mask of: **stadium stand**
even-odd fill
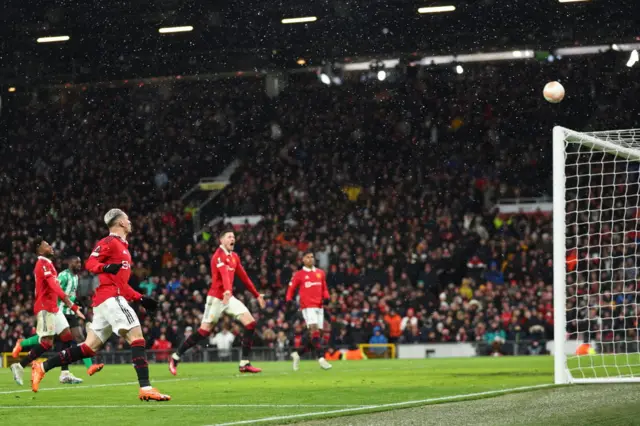
[[[27,241],[38,232],[55,241],[60,269],[65,256],[75,254],[86,257],[94,241],[105,232],[100,219],[108,208],[117,206],[129,212],[133,220],[133,287],[161,299],[161,309],[152,317],[141,318],[149,346],[163,335],[174,347],[198,325],[208,285],[208,261],[221,222],[206,226],[202,235],[192,228],[190,211],[178,200],[198,179],[220,170],[237,158],[243,164],[214,203],[219,216],[261,215],[258,225],[240,227],[237,249],[248,272],[269,303],[264,311],[255,310],[259,325],[257,346],[271,347],[279,357],[298,343],[301,328],[295,312],[285,311],[284,292],[304,250],[314,250],[319,267],[326,269],[331,296],[328,307],[327,342],[332,347],[349,347],[369,341],[376,326],[393,342],[478,342],[484,353],[514,353],[513,342],[524,342],[518,353],[540,353],[553,334],[550,217],[543,212],[502,216],[496,204],[501,199],[550,195],[550,129],[558,120],[575,129],[618,128],[637,116],[639,82],[622,73],[607,74],[602,61],[593,56],[586,67],[572,67],[572,60],[552,64],[533,62],[468,67],[464,75],[427,70],[419,79],[378,84],[346,81],[344,85],[327,87],[303,78],[293,82],[278,99],[266,99],[259,79],[76,91],[49,91],[8,108],[16,121],[10,135],[15,144],[1,146],[0,218],[6,225],[0,232],[0,351],[10,350],[18,337],[32,335],[33,257]],[[543,80],[551,69],[569,81],[589,87],[565,99],[562,110],[541,107],[541,96],[531,96],[528,81]],[[114,351],[125,346],[115,337],[108,347]],[[85,273],[82,283],[88,292],[94,283]],[[239,329],[227,322],[220,324],[237,336]],[[588,79],[590,72],[609,76],[603,79]],[[252,307],[249,295],[239,295]]]

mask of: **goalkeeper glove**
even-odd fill
[[[113,274],[113,275],[117,274],[122,267],[122,264],[108,264],[103,267],[103,271],[104,273]]]
[[[143,297],[140,301],[141,305],[145,308],[145,310],[150,312],[154,312],[156,311],[158,306],[158,302],[153,299],[147,297]]]

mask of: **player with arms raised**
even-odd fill
[[[32,369],[37,365],[34,361],[42,354],[53,348],[54,336],[58,336],[65,346],[70,346],[73,338],[69,329],[69,325],[63,313],[58,306],[58,299],[62,300],[66,306],[80,318],[85,319],[78,305],[74,304],[61,288],[58,281],[58,274],[51,260],[54,254],[54,250],[49,243],[38,236],[35,240],[35,247],[38,258],[34,269],[35,283],[36,281],[34,312],[37,318],[36,332],[39,337],[39,344],[33,347],[25,359],[10,366],[16,383],[23,386],[23,371],[26,366],[34,362]],[[63,381],[65,375],[70,375],[69,371],[61,374],[60,380]]]
[[[332,367],[325,359],[321,347],[321,332],[324,322],[323,300],[329,298],[325,272],[315,267],[315,260],[313,252],[305,252],[303,255],[303,268],[295,273],[288,288],[286,296],[286,302],[291,302],[297,289],[299,288],[300,300],[300,308],[312,339],[304,335],[302,347],[296,352],[292,352],[291,356],[293,360],[293,371],[299,370],[300,360],[300,355],[309,351],[313,353],[322,368],[326,370]]]
[[[110,231],[110,235],[98,242],[85,265],[87,270],[98,275],[100,283],[93,296],[93,308],[94,314],[93,323],[87,328],[87,337],[83,344],[61,352],[43,363],[34,363],[32,369],[32,391],[37,392],[46,371],[58,366],[66,365],[86,357],[93,357],[114,332],[125,338],[131,347],[133,365],[136,371],[140,387],[139,396],[141,400],[169,401],[171,396],[162,394],[150,386],[148,363],[145,351],[145,342],[138,317],[128,302],[138,301],[149,311],[154,311],[157,307],[157,302],[142,295],[131,288],[128,283],[131,272],[131,256],[128,250],[127,236],[131,233],[131,223],[127,215],[121,209],[111,209],[106,213],[104,220]]]
[[[222,315],[226,314],[241,322],[245,329],[242,342],[242,354],[239,369],[241,373],[258,373],[262,370],[252,366],[249,361],[256,324],[255,320],[245,305],[239,300],[233,296],[232,289],[234,279],[236,275],[242,280],[246,287],[257,299],[261,309],[266,306],[263,296],[259,294],[240,262],[239,256],[233,251],[235,244],[235,236],[233,230],[226,230],[220,234],[220,246],[215,252],[211,259],[212,284],[207,297],[204,314],[200,328],[186,339],[172,356],[169,362],[169,368],[172,375],[177,375],[177,367],[182,355],[191,348],[209,336]]]

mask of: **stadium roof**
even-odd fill
[[[420,57],[456,53],[527,48],[549,50],[557,46],[597,44],[637,41],[636,19],[640,14],[640,0],[445,0],[439,1],[377,0],[282,0],[271,2],[253,0],[219,1],[185,0],[108,0],[89,2],[3,0],[4,11],[0,17],[1,56],[0,77],[6,83],[17,83],[83,81],[242,70],[296,67],[298,58],[305,58],[305,66],[363,56],[382,55],[400,57],[416,52]],[[420,7],[453,6],[456,10],[438,13],[417,13]],[[315,17],[303,23],[282,24],[284,18]],[[182,26],[185,31],[159,30]],[[64,37],[51,42],[45,37]]]

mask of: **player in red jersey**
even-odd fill
[[[42,363],[34,363],[32,370],[32,391],[37,392],[40,383],[46,372],[55,367],[72,363],[83,358],[94,356],[112,334],[116,333],[125,338],[131,347],[133,365],[136,371],[140,385],[139,396],[140,400],[170,401],[170,396],[162,394],[150,386],[148,366],[145,350],[145,342],[138,317],[128,302],[139,301],[145,309],[151,312],[157,308],[157,301],[144,297],[129,286],[131,258],[126,238],[131,233],[131,223],[127,215],[120,209],[110,209],[104,218],[111,234],[97,243],[85,265],[87,270],[99,276],[99,285],[94,294],[92,303],[94,315],[93,322],[87,329],[87,337],[83,344],[64,351]]]
[[[35,361],[38,357],[52,348],[55,335],[67,347],[71,346],[73,339],[67,320],[58,306],[58,299],[62,300],[79,318],[85,318],[78,306],[71,301],[61,288],[57,279],[57,271],[50,259],[54,254],[54,250],[49,243],[38,236],[35,240],[35,249],[38,256],[34,271],[36,285],[34,311],[37,318],[36,332],[39,337],[39,344],[31,349],[26,358],[10,366],[16,383],[23,386],[23,368]],[[68,372],[61,374],[61,383],[64,375],[69,377],[70,373]]]
[[[220,233],[220,245],[211,258],[212,283],[207,298],[202,322],[198,331],[193,333],[181,344],[176,353],[172,354],[169,364],[170,373],[177,375],[177,367],[183,354],[202,340],[208,337],[223,314],[229,315],[242,323],[245,329],[242,342],[242,354],[239,369],[241,373],[258,373],[262,370],[252,366],[249,361],[256,324],[255,320],[247,308],[241,301],[234,297],[232,292],[233,280],[236,275],[242,280],[246,287],[257,299],[262,310],[266,305],[263,297],[256,289],[240,262],[240,258],[233,250],[235,243],[234,231],[228,230]]]
[[[289,285],[286,296],[286,302],[288,303],[292,301],[296,291],[299,287],[300,308],[311,338],[304,336],[302,347],[297,351],[292,352],[293,366],[294,371],[299,370],[300,360],[300,356],[308,351],[313,353],[322,368],[328,371],[332,366],[325,360],[321,346],[321,333],[324,323],[324,319],[323,300],[329,298],[325,272],[321,269],[315,268],[315,260],[313,252],[305,252],[303,255],[303,268],[295,273]]]

